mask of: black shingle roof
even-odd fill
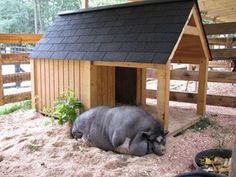
[[[30,57],[34,58],[67,59],[109,61],[122,61],[131,62],[154,63],[166,63],[173,49],[184,26],[192,8],[195,0],[158,0],[154,1],[148,1],[141,3],[132,3],[85,10],[59,15],[41,40],[37,44]]]

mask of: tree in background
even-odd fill
[[[45,32],[48,27],[57,15],[60,12],[70,10],[78,10],[81,6],[81,0],[0,0],[0,32],[7,33],[41,33]],[[123,3],[127,2],[129,0],[89,0],[89,6],[92,7],[107,5]]]
[[[29,0],[0,0],[0,32],[11,33],[21,33],[23,32],[28,33],[32,33],[34,28],[33,21],[34,21],[32,3],[29,2]]]

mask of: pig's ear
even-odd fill
[[[147,138],[151,136],[151,131],[143,131],[142,134],[142,136]]]
[[[170,132],[168,130],[164,130],[164,136],[165,136]]]

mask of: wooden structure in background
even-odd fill
[[[151,62],[149,58],[140,59],[142,54],[139,50],[135,51],[137,59],[133,57],[123,62],[118,58],[119,54],[116,55],[116,59],[111,57],[101,59],[99,55],[93,58],[95,52],[85,52],[85,56],[78,52],[67,52],[60,50],[60,46],[64,45],[62,41],[57,47],[58,51],[54,50],[50,46],[52,42],[48,44],[47,41],[58,41],[59,39],[48,39],[53,32],[57,27],[50,27],[48,32],[37,45],[31,56],[32,75],[31,76],[33,84],[32,87],[32,99],[36,109],[41,112],[44,107],[48,106],[52,107],[55,99],[59,94],[68,88],[75,90],[77,96],[85,106],[86,109],[100,105],[106,105],[115,106],[117,104],[116,91],[119,85],[115,81],[119,79],[116,73],[116,68],[133,68],[137,71],[135,75],[136,83],[133,92],[136,93],[134,98],[136,105],[146,106],[146,100],[147,96],[146,87],[146,70],[149,68],[156,70],[158,83],[157,90],[155,94],[157,98],[157,105],[151,108],[156,113],[157,117],[163,124],[166,130],[172,122],[169,122],[169,97],[170,63],[181,63],[196,64],[200,66],[200,71],[198,76],[199,86],[197,97],[197,115],[204,115],[206,102],[206,90],[208,62],[210,56],[206,40],[197,7],[192,1],[193,4],[190,9],[174,44],[174,46],[168,54],[167,61]],[[74,15],[79,17],[80,13],[85,16],[90,12],[97,14],[101,11],[101,14],[109,13],[114,15],[110,9],[108,13],[106,9],[91,10],[61,15]],[[95,30],[91,34],[95,35],[98,30],[101,36],[107,29],[101,28],[98,23]],[[82,43],[86,38],[86,47],[93,37],[83,36],[76,41]],[[125,26],[119,26],[119,22],[115,22],[120,28],[115,37],[120,37],[119,32],[124,31]],[[62,16],[56,20],[60,25],[64,23]],[[111,42],[107,47],[111,50],[115,47]],[[149,27],[140,27],[140,30],[148,31]],[[63,42],[71,38],[64,36]],[[135,21],[126,21],[130,23],[142,23]],[[118,9],[114,7],[110,8],[115,10],[118,14]],[[131,75],[125,75],[123,81]],[[137,6],[133,4],[128,7],[132,8]],[[135,46],[127,46],[135,50]],[[124,96],[131,93],[123,92]],[[67,25],[66,30],[72,30]],[[126,7],[126,5],[121,5],[120,8]],[[84,49],[81,43],[80,50]],[[143,3],[138,3],[138,8]],[[93,18],[90,23],[95,23]],[[106,41],[110,42],[107,35]],[[98,17],[102,20],[102,14]],[[70,47],[76,47],[77,43]],[[114,22],[109,22],[112,26]],[[175,12],[170,11],[171,15]],[[137,11],[142,9],[140,7]],[[115,29],[118,27],[112,27]]]
[[[5,95],[4,96],[3,84],[5,84],[19,81],[21,82],[30,80],[30,72],[20,73],[11,74],[3,75],[2,72],[2,65],[29,62],[29,53],[17,53],[11,54],[13,53],[1,54],[0,52],[0,105],[3,105],[9,103],[26,100],[31,98],[31,92],[26,92],[17,94]],[[0,43],[7,44],[17,44],[28,43],[33,44],[37,42],[38,42],[42,35],[30,34],[0,34]]]
[[[220,22],[235,22],[236,16],[235,9],[236,5],[236,1],[234,0],[223,0],[225,1],[219,0],[198,0],[199,7],[202,13],[204,19],[219,23]]]

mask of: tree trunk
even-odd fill
[[[43,28],[42,24],[41,11],[41,7],[40,3],[41,5],[40,0],[36,0],[38,1],[38,19],[39,27],[38,32],[41,33],[42,33]]]
[[[42,32],[42,27],[43,29],[42,25],[41,12],[40,0],[34,0],[34,20],[35,32],[36,34],[40,32]]]
[[[34,27],[36,35],[38,32],[38,20],[37,7],[37,0],[34,0]]]
[[[232,157],[232,161],[230,173],[229,177],[236,177],[236,127],[234,130],[234,136],[235,134],[233,149]]]

